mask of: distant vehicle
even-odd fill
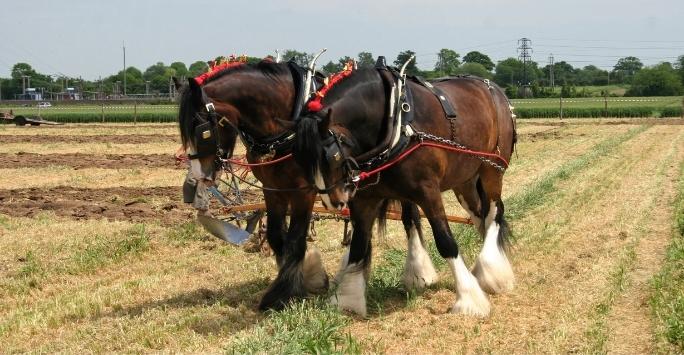
[[[38,105],[39,108],[43,108],[52,107],[51,103],[49,102],[40,102]]]

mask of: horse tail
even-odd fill
[[[392,203],[394,201],[390,199],[386,199],[382,201],[379,211],[377,222],[377,231],[379,239],[384,239],[386,235],[387,231],[387,213]]]
[[[293,150],[293,155],[296,161],[304,170],[311,177],[315,175],[318,165],[321,160],[323,147],[318,128],[319,121],[314,116],[306,115],[299,119],[296,128],[296,138]]]

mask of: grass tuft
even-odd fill
[[[666,346],[674,349],[663,349],[663,352],[684,353],[684,294],[681,290],[684,290],[684,163],[681,163],[680,169],[678,195],[674,205],[674,234],[671,244],[668,248],[664,264],[661,270],[651,281],[652,293],[650,300],[651,309],[658,323],[657,331],[660,342],[667,342]]]
[[[314,299],[294,302],[283,310],[279,312],[272,312],[254,328],[248,332],[239,336],[229,345],[227,352],[233,354],[298,354],[302,353],[317,354],[343,354],[351,353],[356,354],[361,352],[359,345],[348,333],[342,333],[343,328],[349,323],[349,318],[343,315],[335,308],[329,305],[322,299]]]
[[[138,224],[129,229],[124,232],[124,238],[120,240],[113,240],[100,236],[95,237],[86,247],[72,255],[71,262],[67,267],[67,272],[71,274],[76,274],[92,272],[98,268],[111,262],[115,262],[120,260],[127,255],[138,254],[147,251],[150,247],[149,243],[150,239],[145,229],[145,224]]]

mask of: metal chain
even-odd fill
[[[416,131],[415,134],[418,138],[420,140],[426,139],[465,150],[472,150],[464,145],[442,137],[420,131]],[[488,158],[481,156],[475,156],[480,160],[492,166],[502,173],[505,172],[506,168]]]

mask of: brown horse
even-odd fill
[[[420,147],[392,166],[357,186],[353,164],[339,163],[376,149],[388,129],[388,101],[387,84],[376,69],[362,69],[355,72],[331,89],[322,101],[322,110],[304,115],[298,121],[294,156],[309,175],[309,180],[328,193],[326,197],[332,206],[339,208],[349,202],[354,229],[350,249],[336,278],[337,290],[331,301],[342,308],[366,315],[365,287],[368,277],[371,253],[371,233],[373,221],[384,200],[388,198],[416,203],[422,208],[432,228],[438,252],[446,259],[455,280],[456,299],[452,311],[469,315],[484,316],[490,313],[490,304],[483,290],[489,293],[501,293],[513,289],[514,275],[506,254],[507,224],[504,218],[504,206],[501,199],[503,174],[500,164],[473,154],[461,154],[434,147]],[[408,146],[439,137],[472,151],[487,152],[509,161],[516,141],[515,122],[508,101],[501,89],[485,80],[473,77],[460,77],[434,83],[458,112],[457,119],[448,119],[438,98],[424,86],[412,81],[406,81],[414,101],[406,109],[414,114],[413,123],[401,133],[413,136]],[[448,224],[441,193],[452,189],[461,205],[469,212],[475,226],[484,238],[484,245],[471,272],[464,263]],[[422,248],[422,240],[416,231],[407,230],[410,234],[407,266],[414,265],[413,275],[418,278],[428,278],[424,284],[432,283],[430,270],[432,266]],[[367,162],[357,161],[361,167]]]
[[[197,179],[212,185],[222,169],[217,160],[217,143],[226,152],[226,139],[237,129],[247,149],[247,160],[251,163],[264,162],[277,159],[290,153],[293,133],[278,122],[298,115],[305,99],[298,94],[298,86],[302,85],[301,72],[294,63],[275,63],[264,61],[253,65],[237,65],[206,76],[199,82],[191,78],[186,89],[181,92],[179,112],[179,122],[183,143],[190,152],[192,171]],[[318,252],[314,247],[307,250],[306,239],[316,194],[295,162],[291,159],[272,165],[252,167],[252,172],[267,188],[263,191],[267,213],[267,239],[274,252],[278,267],[278,275],[264,295],[259,305],[260,309],[280,309],[293,298],[301,298],[327,290],[328,280]],[[289,210],[291,216],[289,226],[285,220]],[[218,140],[209,139],[218,134]]]

